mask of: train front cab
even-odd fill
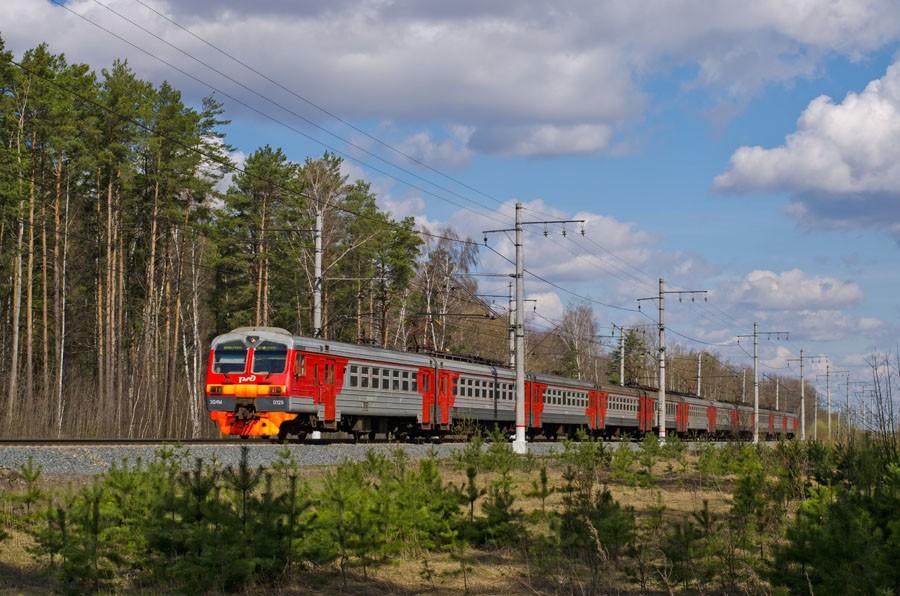
[[[211,347],[207,372],[206,396],[206,406],[212,420],[216,423],[223,434],[247,437],[253,436],[264,437],[277,435],[282,424],[297,417],[296,413],[288,412],[290,400],[288,396],[291,336],[286,331],[278,329],[254,329],[245,331],[239,330],[217,337]]]

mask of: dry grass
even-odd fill
[[[14,530],[7,530],[10,535],[6,541],[0,542],[0,595],[27,594],[46,594],[52,590],[52,582],[45,571],[43,566],[28,552],[33,542],[27,534]]]

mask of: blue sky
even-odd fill
[[[535,231],[528,236],[528,267],[565,288],[601,301],[633,308],[635,299],[650,294],[659,275],[678,286],[709,289],[713,306],[672,305],[672,328],[720,347],[679,340],[685,347],[713,349],[735,362],[747,361],[732,339],[759,321],[764,328],[790,329],[792,341],[764,344],[765,365],[779,369],[802,348],[831,355],[836,365],[865,377],[864,357],[873,349],[894,349],[898,330],[900,193],[900,91],[900,67],[893,71],[900,35],[900,9],[888,0],[818,0],[801,3],[748,3],[725,0],[679,0],[655,6],[612,0],[461,2],[409,2],[401,0],[341,0],[332,2],[105,0],[106,4],[269,97],[391,161],[398,158],[359,134],[259,79],[148,9],[153,8],[372,134],[493,198],[499,203],[408,162],[403,167],[481,205],[467,212],[349,160],[346,173],[372,180],[384,207],[434,229],[447,225],[480,239],[479,231],[509,220],[512,201],[524,201],[532,212],[589,219],[585,240]],[[81,14],[314,136],[327,136],[216,76],[121,19],[93,0],[70,0],[65,10],[41,0],[8,0],[0,10],[0,32],[16,53],[45,40],[74,60],[105,67],[115,57],[127,57],[138,75],[155,81],[170,80],[195,101],[210,91],[102,32],[73,13]],[[226,130],[238,160],[264,143],[284,147],[292,160],[320,154],[325,148],[225,100],[232,125]],[[530,280],[527,287],[544,317],[558,319],[573,296]],[[593,305],[599,324],[646,322],[646,317]],[[482,250],[482,271],[504,268],[503,261]],[[490,244],[510,256],[509,242],[497,237]],[[331,140],[335,146],[360,157],[358,150]]]

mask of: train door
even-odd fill
[[[435,422],[444,426],[449,426],[452,421],[451,409],[455,403],[455,385],[460,373],[447,370],[438,370],[438,374],[436,386],[437,394],[435,401],[436,411]]]
[[[308,359],[313,361],[307,364],[311,369],[313,381],[313,393],[314,403],[319,406],[319,414],[322,420],[328,425],[334,425],[337,420],[337,408],[336,400],[342,386],[346,359],[341,359],[329,356],[320,356]]]
[[[588,425],[591,430],[601,430],[605,428],[606,424],[606,416],[608,400],[608,393],[595,390],[588,391],[588,404],[585,413],[588,418]]]
[[[683,402],[676,402],[676,432],[684,433],[688,433],[689,417],[689,412],[690,404]]]
[[[420,368],[417,374],[417,381],[418,391],[422,399],[422,405],[418,418],[423,428],[431,428],[435,425],[449,426],[452,421],[452,409],[455,403],[456,385],[460,373],[435,367]]]
[[[639,430],[645,432],[649,432],[653,429],[655,414],[655,399],[654,399],[644,394],[639,397],[638,418],[638,422]]]
[[[525,415],[527,427],[538,428],[542,427],[542,413],[544,406],[544,393],[547,387],[547,383],[539,383],[535,381],[526,381],[525,394]]]
[[[431,428],[435,417],[435,385],[434,381],[435,373],[435,368],[420,368],[417,374],[417,385],[418,391],[422,398],[422,404],[421,411],[419,415],[419,421],[424,428]]]
[[[709,405],[707,408],[707,432],[712,433],[716,432],[717,418],[717,411],[715,406]]]

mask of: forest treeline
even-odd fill
[[[240,165],[232,163],[224,107],[211,96],[192,106],[172,85],[144,82],[121,60],[98,72],[83,64],[72,64],[43,44],[16,58],[0,43],[0,363],[4,436],[200,436],[213,432],[201,404],[208,340],[215,335],[241,325],[275,325],[300,334],[312,334],[313,222],[320,213],[324,222],[323,336],[402,349],[429,349],[507,361],[508,325],[502,308],[493,310],[477,297],[478,284],[469,274],[477,264],[478,246],[451,229],[423,230],[410,218],[397,219],[380,207],[369,182],[349,179],[333,153],[293,163],[280,148],[261,146]],[[618,350],[607,356],[591,307],[572,303],[556,326],[528,334],[528,368],[607,383],[618,382]],[[655,385],[653,335],[635,327],[626,337],[626,382]],[[740,372],[709,354],[704,360],[705,394],[718,399],[738,399],[746,385]],[[670,348],[671,390],[695,391],[696,352]],[[781,379],[782,403],[793,410],[799,393],[795,380]],[[766,380],[763,403],[773,403],[774,381]]]

